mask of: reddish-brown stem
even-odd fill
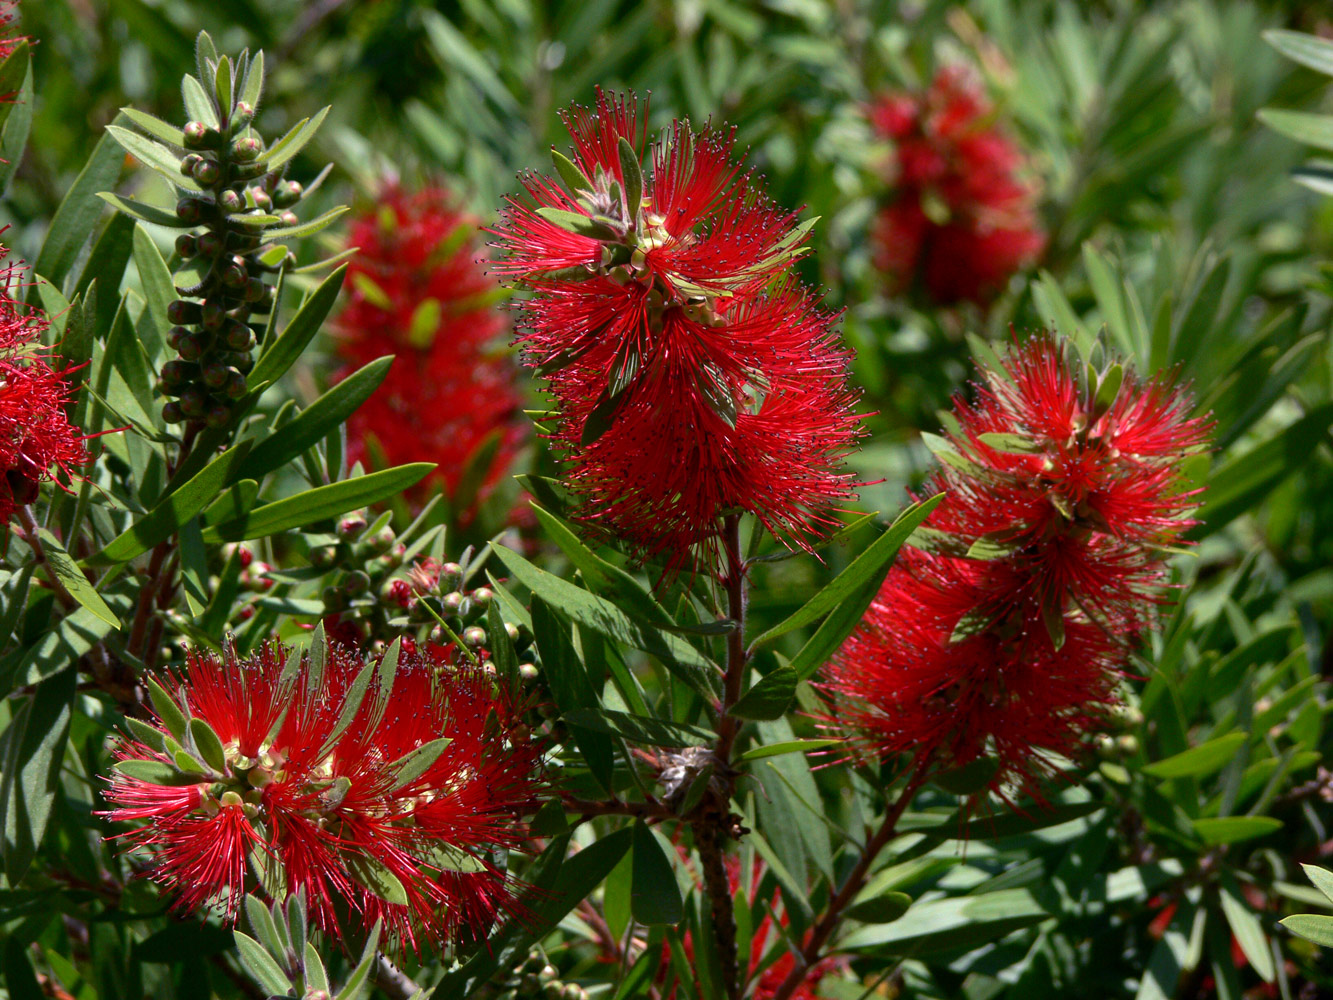
[[[726,641],[727,652],[722,697],[718,707],[717,742],[714,752],[714,764],[721,787],[704,800],[694,824],[695,844],[700,856],[705,887],[709,900],[725,993],[729,1000],[740,1000],[741,986],[730,882],[725,866],[725,842],[731,830],[730,802],[734,776],[731,766],[731,755],[741,723],[729,712],[741,696],[748,660],[744,637],[746,611],[745,566],[741,553],[739,513],[724,517],[722,534],[725,562],[721,583],[727,595],[727,613],[735,624]]]
[[[799,952],[792,970],[771,996],[771,1000],[787,1000],[802,983],[809,971],[820,959],[822,950],[838,927],[843,912],[865,885],[872,864],[887,844],[894,838],[898,821],[920,788],[928,778],[930,760],[927,756],[915,762],[910,778],[886,814],[879,828],[866,844],[861,856],[839,890],[830,901]]]

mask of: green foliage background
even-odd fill
[[[650,92],[654,125],[678,116],[729,121],[777,200],[820,217],[805,274],[841,310],[872,432],[854,466],[869,481],[860,506],[891,518],[932,460],[918,436],[970,375],[968,333],[990,340],[1048,325],[1087,343],[1105,326],[1108,344],[1143,370],[1176,366],[1216,423],[1216,451],[1189,472],[1207,491],[1195,552],[1181,558],[1163,633],[1143,655],[1121,739],[1045,812],[972,818],[962,847],[952,796],[935,789],[917,803],[915,835],[876,875],[876,892],[907,891],[918,901],[902,921],[864,922],[844,944],[857,958],[825,986],[828,997],[853,1000],[874,984],[910,997],[1322,997],[1333,987],[1314,947],[1276,926],[1280,916],[1329,902],[1306,886],[1297,864],[1329,853],[1327,693],[1333,613],[1333,351],[1330,343],[1333,201],[1292,179],[1310,148],[1258,120],[1260,108],[1330,112],[1329,76],[1285,58],[1263,38],[1270,29],[1330,30],[1320,5],[1191,0],[1185,3],[923,2],[504,0],[273,3],[32,0],[21,5],[22,31],[33,37],[32,133],[3,202],[9,241],[41,271],[54,240],[73,243],[60,275],[67,297],[87,287],[90,254],[111,211],[56,216],[105,127],[124,104],[180,121],[179,76],[194,69],[194,34],[207,28],[222,52],[263,47],[270,61],[269,93],[257,122],[271,136],[331,103],[327,124],[293,166],[300,179],[337,164],[313,208],[371,201],[383,177],[443,180],[481,220],[490,220],[519,170],[542,166],[563,136],[555,111],[601,87]],[[8,866],[0,901],[7,997],[30,1000],[38,971],[85,997],[241,995],[205,958],[230,955],[231,938],[213,925],[171,922],[143,882],[113,904],[95,890],[100,871],[125,868],[99,840],[94,781],[111,712],[90,695],[73,694],[67,644],[52,644],[35,599],[22,608],[6,598],[3,672],[52,682],[7,699],[5,768],[6,846],[36,859],[27,874]],[[1035,273],[1022,278],[990,309],[929,310],[886,298],[871,265],[865,232],[884,191],[878,170],[888,150],[871,137],[862,109],[876,91],[922,85],[938,65],[960,59],[977,67],[1032,159],[1050,243]],[[748,789],[761,853],[786,873],[777,883],[795,929],[847,864],[846,837],[879,803],[869,776],[813,770],[797,754],[762,765],[769,780]],[[755,628],[778,624],[846,566],[873,536],[863,527],[852,545],[768,565],[756,575]],[[598,821],[571,835],[589,849],[552,898],[589,892],[613,869],[594,901],[605,915],[634,878],[629,830]],[[570,917],[544,939],[563,976],[610,1000],[627,970],[599,964],[583,924]],[[21,844],[28,820],[15,805],[30,772],[68,739],[63,769],[50,775],[49,830],[42,844]],[[263,404],[266,416],[287,399],[305,407],[325,386],[329,346],[319,339]],[[437,997],[475,986],[529,944],[515,933],[441,982]],[[100,158],[101,188],[163,199],[162,184],[112,149]],[[117,299],[101,287],[96,316],[77,316],[98,346],[89,379],[117,363],[108,337]],[[693,724],[699,709],[652,675],[647,708],[668,722]],[[508,574],[578,624],[568,593],[511,563]],[[587,550],[547,543],[534,561],[566,579]],[[755,724],[756,745],[814,734],[808,718]],[[786,634],[758,670],[799,655],[813,628]],[[297,492],[303,475],[288,468],[263,482],[267,500]],[[138,252],[123,268],[125,290],[148,297]],[[129,522],[99,508],[91,517],[107,542]],[[102,594],[120,616],[133,593],[122,578]],[[294,615],[313,594],[297,584],[281,590]],[[266,554],[303,553],[303,543],[276,536]],[[303,263],[325,250],[317,236],[296,248]],[[288,318],[314,280],[289,288]],[[23,558],[11,551],[5,581],[18,578]],[[549,458],[534,454],[529,469],[550,474]],[[817,705],[804,684],[797,705]]]

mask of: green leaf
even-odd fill
[[[109,124],[107,131],[127,152],[142,164],[154,170],[175,187],[195,191],[201,190],[198,184],[180,172],[180,155],[152,140],[130,130]]]
[[[1015,433],[989,432],[978,435],[978,441],[999,452],[1017,454],[1039,454],[1042,448],[1035,440],[1026,435]]]
[[[14,678],[18,684],[35,684],[66,669],[108,635],[111,626],[87,609],[80,608],[61,619],[54,629],[48,632],[33,646],[25,652],[16,669]],[[118,618],[128,613],[131,602],[124,594],[103,593],[103,597]]]
[[[912,904],[912,897],[902,892],[888,892],[883,894],[855,902],[843,912],[846,917],[866,924],[881,924],[890,923],[904,915]]]
[[[932,782],[951,794],[959,796],[969,796],[979,793],[990,785],[998,772],[999,762],[997,758],[982,756],[962,766],[937,773],[931,778]]]
[[[327,277],[304,302],[296,314],[283,330],[260,355],[249,377],[249,383],[259,387],[246,398],[246,405],[252,405],[263,391],[263,387],[277,381],[303,353],[325,321],[338,298],[348,268],[344,264]]]
[[[345,856],[348,872],[351,877],[370,892],[389,903],[397,905],[407,905],[410,901],[405,888],[395,874],[376,858],[360,853],[348,852]]]
[[[822,749],[842,743],[842,739],[822,738],[815,739],[799,739],[771,744],[752,748],[736,758],[738,762],[748,762],[762,759],[767,757],[776,756],[799,752],[809,752]]]
[[[584,214],[551,207],[539,207],[535,213],[544,220],[565,231],[595,240],[614,240],[617,235],[612,229]]]
[[[149,676],[144,678],[144,683],[155,711],[161,721],[177,742],[184,743],[187,737],[189,719],[180,708],[175,700],[159,682],[156,678]]]
[[[233,931],[241,963],[249,974],[257,981],[265,993],[286,996],[293,986],[279,964],[264,948],[258,941],[239,931]]]
[[[565,712],[563,716],[566,722],[599,732],[622,737],[633,742],[676,748],[706,745],[714,739],[714,734],[707,730],[687,724],[599,708],[580,708]]]
[[[126,198],[110,192],[98,192],[97,197],[124,213],[138,220],[173,229],[188,229],[193,227],[179,218],[174,211],[142,203],[130,198]]]
[[[33,269],[61,288],[78,258],[79,254],[96,227],[103,212],[103,205],[98,194],[115,186],[122,170],[124,154],[118,143],[109,135],[104,134],[99,140],[83,169],[69,189],[47,228],[47,234]]]
[[[622,174],[628,217],[632,223],[640,209],[643,192],[643,176],[639,157],[634,148],[625,137],[621,135],[618,145],[618,153]]]
[[[143,317],[138,328],[150,358],[156,359],[164,352],[167,336],[171,326],[166,314],[170,302],[176,298],[170,272],[156,244],[144,229],[136,225],[132,236],[133,254],[146,302]],[[151,338],[146,334],[151,330]]]
[[[265,78],[264,52],[258,49],[251,60],[242,83],[238,100],[250,104],[252,108],[259,109]]]
[[[203,536],[206,542],[238,541],[266,537],[385,500],[415,485],[436,467],[431,463],[417,463],[388,469],[367,475],[326,485],[255,508],[244,517],[204,529]]]
[[[636,819],[633,829],[631,897],[631,912],[635,920],[646,925],[662,924],[675,925],[683,919],[683,901],[671,862],[652,830],[641,819]]]
[[[795,696],[796,687],[800,679],[795,669],[788,665],[780,667],[762,678],[731,707],[729,714],[739,718],[758,720],[769,720],[783,717]]]
[[[757,648],[795,629],[808,624],[847,602],[856,592],[865,590],[874,581],[871,599],[885,578],[900,548],[941,501],[943,493],[924,501],[913,504],[904,510],[887,530],[833,580],[793,614],[755,639],[751,646]]]
[[[55,536],[44,528],[39,528],[37,534],[43,548],[47,565],[64,586],[67,592],[82,606],[114,629],[120,629],[119,622],[93,585],[82,572]]]
[[[223,745],[218,735],[203,718],[194,717],[189,720],[189,732],[194,745],[203,761],[216,772],[224,775],[228,773],[227,763]]]
[[[586,626],[606,637],[658,657],[669,671],[706,699],[713,697],[721,671],[713,662],[687,641],[636,622],[614,604],[538,568],[518,554],[504,547],[492,544],[491,549],[515,578],[575,622]]]
[[[1310,34],[1287,30],[1276,29],[1263,32],[1262,38],[1285,56],[1325,75],[1333,76],[1333,41]]]
[[[319,442],[332,430],[345,423],[386,378],[393,360],[391,355],[371,362],[331,388],[274,433],[257,444],[236,472],[235,477],[259,480],[266,474],[277,469]]]
[[[22,700],[0,738],[0,819],[4,820],[0,844],[4,873],[9,885],[14,887],[26,872],[42,841],[56,798],[60,793],[60,774],[69,737],[72,707],[75,697],[77,673],[72,663],[38,684],[31,697]]]
[[[356,966],[347,978],[341,991],[337,993],[335,1000],[362,1000],[371,984],[370,977],[372,969],[377,960],[377,948],[381,925],[377,920]]]
[[[182,81],[182,95],[187,115],[193,120],[197,120],[214,129],[220,129],[220,119],[213,99],[203,86],[199,79],[191,75],[186,75]]]
[[[555,169],[569,191],[575,194],[592,191],[593,183],[574,162],[552,147],[551,156]]]
[[[410,785],[427,772],[437,761],[453,740],[446,738],[438,738],[416,748],[394,761],[388,766],[388,770],[394,775],[393,784],[390,790],[395,791]]]
[[[1333,116],[1323,114],[1266,108],[1257,112],[1257,117],[1266,125],[1279,133],[1304,144],[1311,145],[1324,150],[1333,150]]]
[[[870,950],[879,954],[920,956],[963,947],[974,948],[1019,928],[1047,919],[1049,915],[1032,894],[1022,889],[1008,889],[957,898],[949,898],[918,903],[908,911],[911,919],[900,919],[890,923],[867,926],[853,931],[841,942],[840,947],[854,951]]]
[[[1282,919],[1278,922],[1290,931],[1322,947],[1333,948],[1333,916],[1308,914],[1295,914]]]
[[[132,778],[152,784],[170,787],[180,787],[200,783],[209,779],[201,770],[184,770],[162,761],[154,760],[131,759],[117,762],[113,765],[114,769]]]
[[[281,226],[265,229],[262,235],[265,240],[282,239],[291,239],[311,235],[325,229],[346,212],[350,210],[350,206],[338,206],[323,213],[315,219],[290,225]]]
[[[330,108],[325,106],[312,118],[303,119],[257,158],[257,162],[264,164],[271,172],[292,159],[311,141],[329,112]]]
[[[1142,773],[1150,777],[1168,779],[1199,776],[1215,772],[1231,761],[1248,738],[1246,733],[1235,732],[1227,734],[1157,762],[1146,765],[1141,768]]]
[[[111,542],[100,552],[89,558],[89,563],[100,564],[126,562],[147,551],[168,538],[185,523],[195,517],[214,500],[240,467],[253,442],[243,441],[214,459],[193,477],[165,498],[147,514]]]
[[[1316,887],[1329,901],[1333,904],[1333,872],[1313,865],[1301,863],[1301,866],[1306,875]]]
[[[457,846],[433,839],[426,844],[422,859],[425,863],[441,871],[473,874],[487,870],[485,863]]]
[[[150,114],[131,107],[122,107],[119,112],[131,122],[153,137],[182,149],[184,148],[184,135],[182,130]]]
[[[533,887],[529,918],[511,921],[489,937],[486,948],[480,948],[460,967],[444,975],[430,995],[431,1000],[450,1000],[471,995],[481,983],[490,981],[499,969],[510,970],[521,964],[531,944],[542,938],[580,902],[588,898],[630,848],[632,834],[630,829],[621,829],[599,839],[568,857],[569,835],[557,838],[529,871],[526,879]]]
[[[0,85],[5,88],[4,92],[15,95],[0,109],[0,196],[6,193],[24,155],[33,119],[33,74],[29,48],[26,39],[19,39],[0,69]]]
[[[247,920],[257,939],[268,952],[275,954],[281,954],[289,944],[275,919],[272,911],[256,896],[249,894],[245,896],[243,904]]]
[[[1314,409],[1270,439],[1214,468],[1210,475],[1203,503],[1196,516],[1202,523],[1189,532],[1189,537],[1199,539],[1215,532],[1254,507],[1284,480],[1293,474],[1315,455],[1320,444],[1326,440],[1333,421],[1333,403],[1326,403]]]
[[[322,991],[324,995],[328,995],[330,991],[328,976],[318,952],[312,943],[306,942],[304,950],[304,964],[305,986],[309,996],[311,991]]]
[[[1283,822],[1275,818],[1263,816],[1232,816],[1217,818],[1201,818],[1190,820],[1195,830],[1206,844],[1215,845],[1234,843],[1263,836],[1282,828]]]
[[[1220,899],[1222,910],[1237,942],[1257,974],[1266,982],[1275,982],[1277,974],[1273,955],[1259,919],[1245,902],[1237,884],[1228,871],[1220,875]]]

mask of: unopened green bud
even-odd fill
[[[198,252],[198,245],[196,237],[191,234],[183,234],[178,236],[175,242],[175,247],[178,254],[184,259],[189,259],[195,257]]]
[[[211,187],[217,184],[221,177],[221,167],[215,160],[201,157],[194,165],[192,173],[195,180],[204,187]]]
[[[243,137],[235,141],[232,145],[232,156],[238,163],[250,163],[256,160],[263,150],[262,143],[254,137]]]

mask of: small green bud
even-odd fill
[[[485,644],[487,636],[486,630],[478,626],[470,626],[464,630],[461,637],[464,643],[470,647],[475,648],[479,647]]]
[[[256,160],[263,150],[262,143],[254,137],[243,137],[233,142],[231,150],[233,159],[241,163],[250,163]]]
[[[205,187],[211,187],[217,184],[221,177],[222,169],[215,159],[201,157],[194,165],[192,173],[196,182]]]
[[[229,423],[231,416],[230,408],[224,404],[220,403],[214,403],[209,408],[205,420],[207,425],[212,428],[220,428],[224,427]]]
[[[457,562],[447,562],[440,567],[438,588],[443,591],[450,591],[456,589],[462,581],[463,569]]]
[[[184,223],[188,225],[195,225],[200,223],[205,215],[206,202],[196,197],[187,196],[180,199],[176,207],[176,215]]]
[[[255,112],[254,106],[244,101],[238,101],[234,106],[228,122],[230,130],[234,134],[246,126],[253,120]]]
[[[191,331],[186,327],[177,325],[171,328],[168,333],[166,338],[168,346],[172,349],[178,351],[180,343],[187,337],[191,335]]]
[[[272,207],[273,203],[271,196],[262,187],[250,187],[248,191],[249,196],[257,208],[266,211]]]
[[[202,377],[205,384],[210,388],[217,389],[225,385],[230,373],[228,368],[216,361],[211,361],[202,367]]]
[[[187,416],[192,418],[202,416],[207,404],[207,397],[199,385],[191,384],[185,388],[180,397],[179,403],[181,411]]]
[[[230,400],[239,400],[247,394],[248,384],[244,374],[234,369],[230,369],[230,373],[223,392]]]
[[[216,331],[220,329],[227,319],[226,308],[222,302],[210,298],[202,304],[200,321],[205,328],[211,331]]]
[[[192,334],[181,339],[176,348],[181,358],[186,361],[196,361],[202,356],[203,346],[199,338]]]
[[[189,259],[195,257],[198,252],[198,242],[195,236],[191,234],[183,234],[178,236],[175,242],[175,247],[178,254],[184,259]]]
[[[202,157],[196,153],[187,153],[181,160],[179,166],[180,173],[184,176],[188,177],[192,177],[195,166],[202,161]]]
[[[225,327],[224,342],[231,351],[248,351],[254,344],[254,335],[249,326],[239,320],[231,319]]]
[[[257,302],[264,298],[266,293],[267,287],[261,279],[256,277],[250,277],[247,282],[244,291],[244,298],[246,302]]]
[[[194,376],[197,371],[197,366],[178,360],[173,360],[164,364],[160,374],[162,381],[167,385],[173,388],[177,388],[183,385]]]
[[[303,193],[303,187],[296,181],[286,181],[276,185],[272,192],[272,201],[275,206],[281,208],[287,208],[299,201]]]
[[[223,285],[231,289],[242,289],[246,286],[249,276],[243,259],[235,256],[232,261],[223,268],[221,275]]]
[[[177,299],[170,303],[167,308],[167,319],[174,324],[189,324],[198,323],[201,318],[201,307],[197,302]]]
[[[183,130],[184,136],[184,144],[187,149],[217,149],[221,144],[222,135],[202,122],[193,121],[186,124]]]
[[[209,231],[201,235],[198,240],[198,249],[201,254],[210,258],[215,258],[223,252],[224,241],[217,233]]]
[[[176,424],[182,422],[185,418],[178,403],[173,400],[166,403],[163,408],[162,415],[165,422],[169,424]]]
[[[225,213],[232,214],[244,211],[247,207],[244,197],[239,193],[233,190],[229,190],[222,192],[218,199],[218,205]]]
[[[279,219],[282,226],[296,226],[299,222],[299,217],[293,212],[289,210],[279,213]]]

